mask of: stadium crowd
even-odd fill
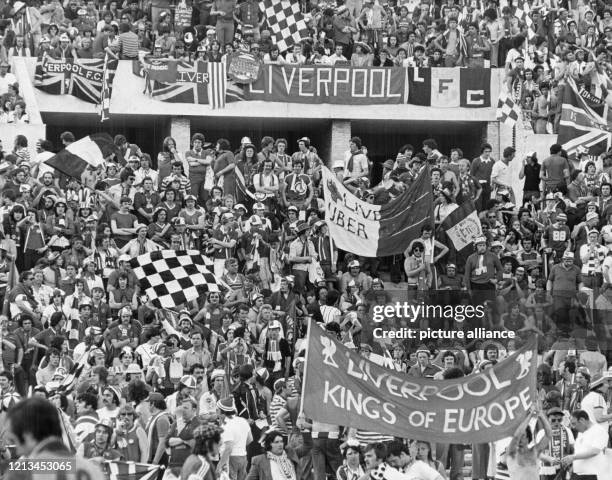
[[[246,50],[267,63],[314,64],[350,64],[355,66],[484,67],[505,67],[509,74],[521,76],[531,91],[538,91],[542,82],[548,84],[562,82],[568,76],[588,76],[598,85],[609,70],[609,48],[612,42],[612,14],[606,3],[598,0],[578,2],[535,1],[505,2],[472,0],[468,2],[416,0],[404,2],[389,2],[353,0],[333,2],[301,1],[299,5],[307,26],[301,41],[285,52],[275,46],[269,21],[256,1],[212,0],[185,1],[155,0],[133,0],[101,2],[94,0],[45,0],[22,2],[4,2],[0,15],[1,48],[0,61],[10,61],[12,56],[47,56],[58,59],[85,58],[103,58],[106,53],[121,59],[137,59],[140,50],[157,56],[189,60],[200,58],[215,62],[221,61],[227,53]]]
[[[1,319],[1,395],[0,444],[4,458],[31,453],[33,443],[24,444],[24,431],[41,441],[40,431],[11,419],[29,396],[47,398],[57,407],[64,442],[80,456],[98,461],[123,460],[166,465],[164,476],[191,480],[229,475],[230,479],[270,480],[382,478],[381,469],[398,468],[411,479],[463,478],[485,479],[507,469],[513,479],[562,478],[573,468],[574,478],[597,479],[612,417],[609,320],[612,316],[612,151],[592,160],[584,153],[574,163],[556,143],[542,162],[533,154],[518,159],[510,146],[495,160],[491,145],[483,144],[480,156],[467,160],[459,147],[443,153],[432,138],[417,146],[404,145],[395,158],[384,161],[381,181],[376,180],[366,147],[357,136],[351,139],[344,156],[328,165],[353,194],[369,203],[385,204],[409,187],[424,167],[430,169],[436,227],[464,202],[475,202],[483,233],[466,259],[439,230],[428,226],[407,246],[404,257],[366,258],[338,250],[328,232],[320,184],[323,161],[307,137],[290,146],[283,138],[263,137],[256,145],[246,136],[238,147],[221,138],[212,143],[196,132],[188,150],[179,151],[174,138],[166,137],[157,152],[145,152],[121,135],[114,136],[115,151],[100,169],[89,168],[78,181],[59,173],[45,163],[56,149],[50,140],[41,139],[32,158],[22,137],[0,150],[1,225],[0,280],[5,301]],[[519,429],[503,455],[495,444],[443,445],[409,437],[402,439],[307,419],[299,409],[304,360],[304,337],[308,318],[320,323],[348,347],[375,361],[390,356],[387,366],[416,377],[455,378],[488,369],[534,335],[539,338],[537,428]],[[389,342],[373,338],[372,308],[398,299],[390,293],[399,283],[410,302],[484,305],[485,316],[467,322],[441,318],[418,319],[417,328],[472,329],[516,332],[508,341],[445,341],[423,344],[409,340]],[[160,309],[141,290],[129,260],[158,249],[196,249],[211,258],[222,287],[174,309]],[[518,204],[508,164],[521,161],[522,203]],[[64,148],[76,140],[70,131],[59,138]],[[406,319],[385,319],[385,326],[406,326]],[[471,449],[471,473],[466,460]]]

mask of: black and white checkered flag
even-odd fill
[[[506,92],[501,92],[498,100],[497,111],[497,119],[501,122],[506,124],[510,126],[514,126],[518,120],[521,113],[520,105],[515,102],[512,98],[510,94]]]
[[[196,250],[179,251],[169,250],[161,250],[144,254],[132,259],[130,263],[143,291],[153,303],[162,308],[172,308],[198,298],[202,291],[220,291],[219,284],[215,276],[212,272],[213,261]]]
[[[271,29],[273,42],[277,45],[281,53],[286,51],[295,44],[300,42],[307,37],[309,32],[303,15],[300,10],[299,2],[288,0],[264,0],[259,3],[260,9],[264,14]]]

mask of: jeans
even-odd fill
[[[217,21],[215,29],[216,29],[217,39],[220,43],[223,49],[225,45],[233,41],[235,25],[234,27],[234,21],[224,21],[219,18]]]
[[[436,459],[440,461],[444,467],[450,464],[450,480],[463,480],[464,454],[464,445],[460,444],[436,444]]]
[[[231,480],[245,480],[247,473],[247,456],[230,456],[229,461],[229,475]]]
[[[205,203],[204,193],[205,173],[190,173],[191,189],[191,194],[195,196],[197,200],[198,205],[203,206]]]
[[[326,480],[326,471],[336,472],[340,465],[342,465],[342,458],[339,447],[341,443],[338,439],[318,438],[313,438],[312,458],[314,474],[314,480]]]

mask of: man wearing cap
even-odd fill
[[[179,472],[186,459],[190,454],[195,444],[194,431],[202,424],[197,414],[198,403],[192,395],[185,395],[180,402],[181,418],[174,422],[168,435],[166,442],[170,449],[169,467],[175,473]]]
[[[544,252],[549,255],[548,259],[549,263],[559,263],[563,257],[564,253],[569,250],[570,240],[570,231],[566,224],[567,220],[567,215],[561,211],[560,213],[556,214],[555,222],[546,228],[542,240]]]
[[[226,372],[222,369],[214,369],[210,375],[211,387],[209,391],[202,394],[199,401],[199,414],[202,419],[207,422],[216,422],[219,416],[219,410],[216,403],[228,394],[226,383]]]
[[[291,349],[289,343],[285,338],[281,338],[282,332],[282,324],[277,320],[271,320],[267,327],[267,334],[264,341],[263,364],[267,369],[270,374],[267,383],[268,387],[272,387],[274,383],[277,379],[289,377],[291,364]]]
[[[587,234],[588,243],[583,244],[579,249],[579,255],[582,265],[581,272],[584,286],[592,290],[592,299],[596,299],[599,294],[599,289],[603,283],[602,266],[607,255],[607,248],[599,243],[599,232],[594,226]]]
[[[149,449],[149,456],[148,463],[163,465],[167,465],[168,461],[168,456],[166,452],[166,439],[173,423],[169,413],[166,411],[167,407],[166,403],[162,394],[155,392],[149,395],[148,400],[150,413],[151,415],[145,427],[145,431],[147,434]]]
[[[220,446],[220,458],[217,469],[217,473],[221,474],[226,468],[229,472],[229,477],[233,480],[245,480],[247,473],[247,447],[252,444],[254,438],[248,421],[237,414],[235,403],[233,397],[227,397],[217,401],[217,409],[219,412],[223,429]]]
[[[494,295],[497,283],[502,280],[502,273],[503,269],[498,256],[491,252],[487,251],[487,245],[485,236],[474,238],[474,243],[476,247],[476,251],[467,258],[465,269],[464,282],[469,292],[473,295],[483,294],[483,301]]]
[[[551,407],[546,413],[551,428],[551,432],[547,447],[540,453],[539,458],[542,462],[539,471],[541,479],[548,480],[553,480],[558,477],[559,472],[561,468],[560,460],[567,455],[573,453],[575,441],[574,436],[571,430],[563,425],[564,419],[564,413],[562,409],[558,407]],[[537,444],[546,435],[544,429],[540,429],[536,434],[535,440]]]
[[[584,221],[575,226],[571,234],[574,244],[574,253],[579,256],[580,250],[583,245],[590,243],[588,237],[593,230],[597,230],[599,223],[599,215],[594,211],[587,211]]]
[[[566,316],[568,311],[577,292],[583,288],[583,282],[581,272],[578,266],[574,264],[574,253],[567,251],[563,255],[562,262],[553,266],[547,281],[547,291],[553,296],[553,307],[558,312],[563,312]]]
[[[594,374],[589,385],[589,392],[583,398],[580,405],[581,409],[587,412],[590,421],[608,430],[608,425],[612,418],[612,413],[608,413],[608,403],[606,399],[609,390],[611,378],[608,371]]]

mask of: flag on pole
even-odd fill
[[[592,156],[597,156],[605,151],[610,147],[611,135],[605,114],[606,110],[605,100],[597,97],[584,90],[583,88],[579,89],[573,79],[568,78],[563,91],[561,117],[557,142],[566,150],[570,159],[575,159],[578,151],[586,151]]]
[[[177,251],[171,250],[160,250],[141,255],[131,260],[130,263],[133,271],[140,283],[141,288],[152,302],[161,308],[172,308],[196,299],[205,291],[219,291],[220,282],[212,272],[213,261],[196,250]]]
[[[428,167],[423,168],[411,187],[393,200],[383,205],[376,205],[363,201],[351,193],[328,168],[322,167],[326,220],[332,237],[338,248],[367,257],[380,257],[403,253],[412,240],[419,237],[424,225],[433,225],[433,195]]]
[[[101,102],[99,106],[100,112],[100,122],[102,123],[109,119],[110,104],[112,84],[117,67],[117,59],[110,59],[110,55],[106,52],[103,68],[103,74],[101,94]]]
[[[518,120],[521,113],[520,105],[515,102],[509,92],[503,92],[499,95],[497,110],[497,120],[509,126],[514,126]]]
[[[103,463],[103,469],[106,479],[111,480],[152,480],[157,476],[161,466],[157,465],[123,461],[108,461]]]
[[[44,162],[64,174],[76,178],[80,180],[83,173],[87,168],[99,168],[107,157],[116,152],[116,148],[112,138],[109,134],[103,133],[97,133],[80,139],[59,152],[55,155]]]
[[[457,265],[461,271],[462,271],[468,256],[473,252],[473,239],[478,236],[482,236],[482,227],[474,204],[471,200],[461,204],[458,208],[451,212],[438,227],[436,231],[436,239],[449,247],[449,252],[446,260],[450,263]]]
[[[300,9],[299,2],[294,0],[263,0],[259,4],[261,10],[266,18],[271,30],[273,43],[277,45],[281,53],[286,51],[294,45],[309,37],[309,31],[304,17]]]

